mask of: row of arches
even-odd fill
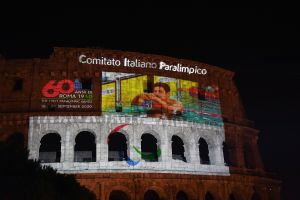
[[[86,131],[82,131],[75,137],[74,156],[74,162],[96,162],[96,140],[94,135],[90,132]],[[60,162],[61,158],[61,136],[56,133],[48,133],[41,138],[39,152],[39,160],[44,163]],[[117,133],[109,135],[107,140],[108,146],[108,161],[122,161],[128,159],[128,140],[124,134],[118,131]],[[158,162],[160,154],[160,149],[157,138],[150,133],[144,133],[141,137],[141,158],[146,161],[151,162]],[[173,134],[172,139],[172,159],[176,160],[180,160],[184,162],[189,162],[186,151],[184,141],[178,136]],[[200,138],[198,142],[200,162],[202,164],[210,164],[210,160],[208,144],[204,138]]]
[[[130,197],[124,192],[120,190],[113,190],[109,195],[109,200],[130,200]],[[152,190],[147,190],[144,195],[144,200],[160,200],[162,199],[156,191]],[[181,191],[179,191],[176,195],[176,200],[189,200],[188,196],[185,192]]]
[[[114,190],[110,192],[109,196],[109,200],[130,200],[130,198],[128,194],[121,190]],[[164,199],[155,191],[153,190],[148,190],[144,193],[143,198],[145,200],[160,200]],[[178,200],[187,200],[191,199],[188,195],[188,194],[183,191],[177,191],[175,199]],[[216,200],[215,196],[210,192],[206,192],[204,198],[206,200]],[[255,192],[255,193],[252,194],[251,200],[261,200],[261,198],[259,194]],[[231,193],[228,198],[228,200],[239,200],[242,198],[238,198],[235,194]]]

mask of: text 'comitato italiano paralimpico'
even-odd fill
[[[141,68],[155,69],[168,71],[179,72],[190,74],[194,74],[205,75],[207,74],[207,70],[205,68],[201,68],[197,66],[190,67],[186,66],[184,66],[180,63],[178,63],[174,65],[168,64],[163,61],[158,62],[160,63],[154,62],[148,62],[142,61],[138,59],[131,59],[127,58],[119,59],[102,57],[98,58],[92,58],[82,54],[82,55],[79,56],[79,63],[85,64],[98,65],[109,66],[120,67]]]

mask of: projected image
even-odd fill
[[[115,113],[119,113],[144,117],[149,117],[165,119],[182,120],[204,123],[221,126],[223,123],[221,118],[221,114],[218,90],[218,86],[210,86],[196,82],[167,77],[146,75],[111,72],[102,72],[102,110],[103,114]]]
[[[48,109],[49,111],[53,111],[57,109],[60,110],[88,109],[93,109],[92,98],[93,100],[92,85],[91,80],[82,80],[76,79],[74,80],[64,79],[62,80],[49,80],[42,88],[41,92],[42,96],[41,101],[41,107],[44,109]]]

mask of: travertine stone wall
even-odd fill
[[[228,175],[229,169],[224,163],[222,144],[225,139],[223,127],[214,126],[183,121],[164,120],[155,118],[145,118],[115,115],[104,116],[40,116],[30,117],[30,122],[28,143],[28,147],[31,159],[39,159],[39,152],[40,142],[43,136],[49,133],[56,133],[60,135],[61,139],[61,163],[48,163],[59,171],[64,173],[95,172],[149,172],[203,174],[211,174]],[[134,166],[128,165],[126,161],[112,161],[108,162],[108,148],[107,139],[112,129],[122,124],[130,124],[119,131],[127,137],[127,144],[128,156],[134,160],[141,160],[140,163]],[[74,153],[75,139],[78,133],[84,131],[88,131],[95,135],[96,143],[96,162],[80,163],[82,162],[74,162]],[[144,162],[131,146],[141,147],[141,138],[143,133],[151,133],[157,140],[157,146],[162,150],[158,162]],[[184,141],[185,152],[184,152],[187,162],[172,159],[172,135],[178,135]],[[199,147],[198,142],[201,137],[205,139],[208,145],[211,164],[209,165],[200,164]]]

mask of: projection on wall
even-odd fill
[[[102,99],[101,105],[103,115],[116,114],[132,115],[142,117],[148,117],[164,119],[181,120],[209,124],[219,126],[223,125],[220,106],[218,86],[214,85],[208,85],[204,83],[167,77],[113,72],[102,72]]]
[[[92,101],[93,97],[92,88],[92,83],[91,79],[82,80],[76,79],[74,80],[64,79],[62,80],[49,80],[42,88],[41,92],[42,96],[41,101],[41,107],[44,109],[48,109],[48,111],[61,110],[87,109],[93,108]]]

